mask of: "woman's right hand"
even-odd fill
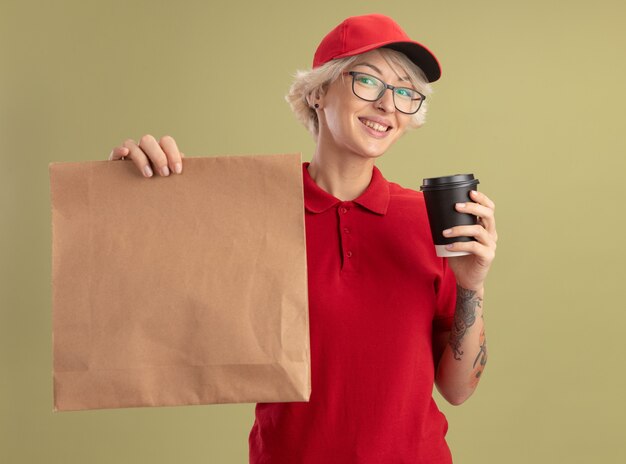
[[[184,158],[184,153],[180,152],[173,137],[169,136],[162,136],[158,142],[152,135],[147,134],[142,136],[138,145],[133,139],[128,139],[120,146],[115,147],[111,152],[108,159],[111,160],[123,160],[129,157],[144,177],[152,177],[154,169],[162,176],[168,176],[170,172],[174,172],[178,174],[182,173],[182,158]]]

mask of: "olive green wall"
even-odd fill
[[[471,171],[481,179],[480,189],[496,200],[499,238],[498,254],[487,283],[485,317],[490,358],[478,391],[464,404],[454,408],[436,396],[450,423],[448,438],[456,463],[626,463],[624,433],[626,377],[623,334],[626,321],[623,298],[625,206],[621,198],[625,168],[626,3],[619,1],[379,1],[255,2],[78,1],[36,2],[0,0],[0,203],[1,207],[0,380],[0,463],[247,463],[247,436],[253,420],[252,404],[52,413],[49,161],[105,160],[112,147],[128,137],[171,134],[188,156],[302,151],[304,160],[310,160],[314,144],[305,130],[297,124],[283,98],[295,70],[309,67],[314,49],[323,35],[346,16],[379,11],[395,18],[411,36],[426,43],[442,61],[443,77],[435,86],[427,125],[403,139],[377,162],[387,179],[415,189],[424,177]]]

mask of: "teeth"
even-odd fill
[[[361,121],[367,126],[375,130],[380,132],[384,132],[387,130],[387,126],[384,126],[375,122],[367,120],[368,119],[362,119]]]

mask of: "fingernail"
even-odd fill
[[[182,164],[178,162],[178,163],[175,164],[175,171],[178,175],[179,174],[182,172]]]
[[[452,231],[450,230],[452,229],[447,229],[443,231],[443,235],[448,236],[446,235],[450,235]]]
[[[150,177],[154,174],[153,173],[151,169],[147,164],[144,168],[144,173],[146,177]]]
[[[163,176],[168,176],[169,174],[169,170],[168,166],[164,166],[161,168],[161,172]]]
[[[453,248],[454,246],[454,244],[449,244],[444,247],[449,250]]]
[[[465,206],[465,203],[457,203],[456,206],[460,208],[465,208],[466,204]]]

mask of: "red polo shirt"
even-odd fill
[[[312,390],[309,402],[257,403],[256,416],[249,438],[251,464],[447,464],[453,462],[445,438],[448,423],[433,401],[434,366],[432,348],[432,331],[450,329],[455,309],[456,281],[446,259],[436,257],[422,194],[387,181],[375,166],[369,187],[354,201],[341,201],[320,188],[309,175],[306,161],[303,168],[308,275]]]

